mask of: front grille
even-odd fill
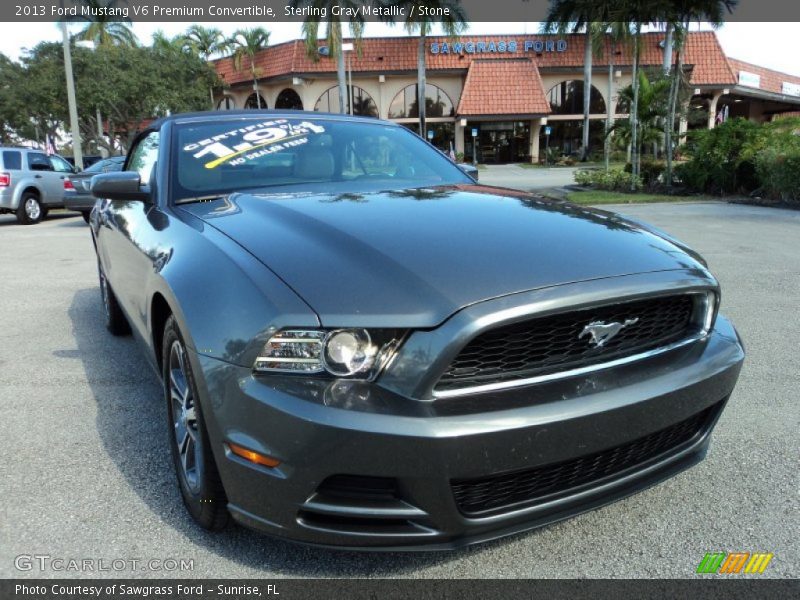
[[[446,391],[540,376],[594,365],[656,349],[690,337],[697,329],[693,317],[696,303],[702,297],[697,294],[680,294],[590,308],[536,318],[496,328],[482,334],[468,343],[440,378],[435,387],[435,391]],[[593,346],[590,334],[581,335],[585,327],[593,322],[612,323],[623,323],[639,319],[627,325],[600,347]]]
[[[716,408],[711,407],[690,418],[666,428],[628,443],[599,452],[571,460],[527,470],[476,479],[451,481],[451,486],[459,509],[465,516],[482,516],[488,513],[500,512],[534,503],[539,500],[579,488],[636,467],[663,454],[676,450],[706,428]]]

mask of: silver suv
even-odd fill
[[[0,213],[15,213],[20,224],[34,224],[44,219],[51,208],[60,208],[64,206],[64,191],[75,189],[68,177],[76,171],[71,164],[58,155],[48,155],[39,150],[13,147],[0,147]]]

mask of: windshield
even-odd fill
[[[98,173],[108,171],[116,171],[121,169],[121,165],[123,161],[123,157],[112,159],[103,159],[96,162],[84,170],[85,173]]]
[[[292,192],[303,191],[340,193],[390,190],[473,182],[470,178],[438,151],[407,129],[389,124],[315,118],[261,118],[228,119],[211,122],[176,125],[177,144],[173,144],[172,164],[176,166],[172,174],[172,197],[176,201],[227,194],[238,191]]]

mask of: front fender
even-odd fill
[[[181,215],[169,230],[170,247],[161,249],[154,260],[154,269],[148,285],[147,320],[151,343],[155,349],[154,310],[156,297],[160,295],[166,301],[180,328],[186,343],[198,354],[245,366],[252,364],[272,332],[285,327],[318,327],[320,323],[316,313],[279,278],[240,246],[218,231],[192,216]]]

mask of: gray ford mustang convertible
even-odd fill
[[[132,145],[123,171],[94,176],[91,224],[107,325],[113,334],[134,333],[163,381],[169,438],[180,490],[190,514],[204,528],[219,529],[230,519],[275,535],[313,544],[374,548],[448,548],[487,540],[550,523],[613,501],[661,481],[703,459],[710,434],[735,385],[745,355],[732,323],[718,313],[721,290],[699,255],[666,234],[610,213],[480,184],[433,147],[403,127],[382,121],[316,113],[250,111],[178,115],[153,123]]]

